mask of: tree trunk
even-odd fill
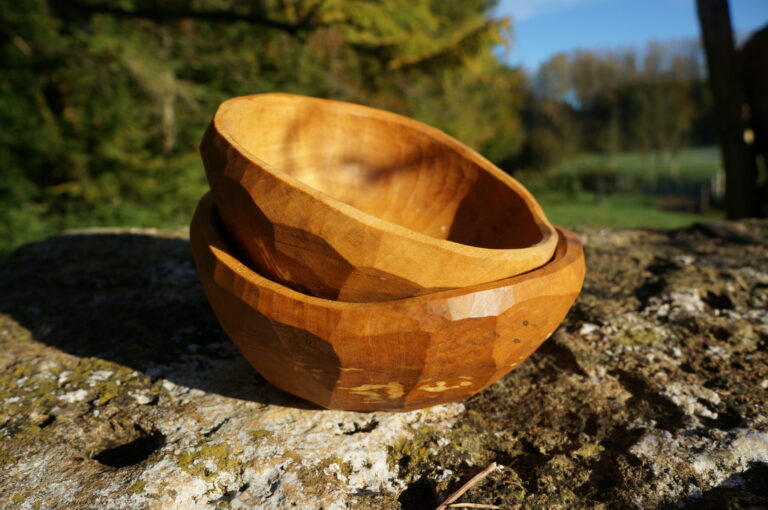
[[[716,126],[726,173],[726,195],[725,199],[726,213],[729,220],[758,215],[757,172],[755,156],[752,150],[744,141],[744,132],[747,127],[743,114],[744,96],[734,44],[728,4],[727,0],[697,0],[697,10],[707,59],[710,85],[713,95]]]

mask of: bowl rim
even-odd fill
[[[553,227],[558,234],[558,242],[552,257],[543,265],[526,272],[499,280],[477,284],[465,287],[437,291],[416,296],[383,301],[367,302],[351,302],[334,300],[317,297],[294,290],[262,275],[241,261],[233,252],[231,244],[227,239],[226,231],[211,193],[207,192],[200,200],[195,211],[190,232],[194,253],[196,244],[194,240],[198,232],[203,232],[202,241],[215,262],[223,264],[227,271],[245,280],[248,284],[277,294],[289,300],[301,302],[314,307],[340,310],[371,309],[458,298],[463,298],[475,293],[496,290],[507,287],[512,287],[523,282],[565,269],[583,257],[583,246],[579,238],[575,233],[559,227]]]
[[[557,230],[549,221],[543,209],[532,194],[516,179],[499,168],[476,151],[441,130],[411,118],[388,111],[349,102],[281,92],[264,93],[232,97],[224,101],[218,106],[211,123],[217,135],[221,137],[243,157],[286,185],[320,202],[327,207],[366,226],[436,248],[446,249],[464,256],[495,261],[510,261],[519,260],[520,256],[527,253],[552,248],[551,255],[559,244]],[[353,116],[373,118],[399,124],[419,132],[468,159],[518,194],[532,214],[533,223],[541,235],[541,240],[521,248],[486,248],[435,237],[392,222],[363,211],[303,182],[255,155],[236,140],[230,130],[222,128],[220,123],[228,108],[237,102],[279,98],[318,104],[324,109],[341,108]]]

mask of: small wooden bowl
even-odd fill
[[[475,152],[439,130],[395,114],[353,104],[285,94],[267,94],[233,98],[221,104],[201,144],[201,153],[216,202],[227,230],[262,274],[291,287],[319,297],[352,302],[368,302],[395,299],[498,280],[534,269],[549,261],[557,243],[557,234],[530,193],[521,184]]]
[[[327,408],[368,411],[380,410],[405,411],[463,399],[478,392],[520,364],[559,326],[581,289],[585,268],[582,245],[574,234],[559,229],[559,243],[553,259],[542,267],[526,274],[499,281],[400,300],[375,303],[347,303],[307,296],[263,277],[240,262],[227,241],[214,201],[207,195],[200,201],[191,226],[191,242],[198,270],[206,295],[221,325],[252,366],[274,386]]]

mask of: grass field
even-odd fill
[[[566,227],[583,226],[599,226],[619,228],[654,228],[665,229],[682,227],[697,222],[722,219],[722,213],[695,214],[664,210],[659,207],[655,200],[637,195],[613,195],[598,200],[595,194],[582,193],[575,197],[569,197],[565,194],[553,192],[536,193],[536,197],[544,209],[550,221],[557,225]]]
[[[673,157],[628,152],[615,155],[587,154],[563,162],[546,172],[522,172],[515,176],[534,193],[551,221],[558,225],[569,226],[588,225],[621,228],[676,228],[702,221],[722,219],[722,212],[714,210],[699,214],[694,214],[663,209],[658,198],[643,195],[640,190],[608,194],[600,198],[594,193],[580,189],[573,178],[581,175],[610,174],[633,178],[637,182],[653,182],[659,179],[671,179],[682,182],[706,183],[718,173],[721,164],[718,149],[714,147],[696,147],[683,150]]]
[[[705,180],[716,175],[721,164],[718,148],[714,146],[685,148],[674,155],[661,155],[653,153],[644,154],[635,152],[627,152],[614,155],[594,154],[582,155],[572,159],[563,161],[548,173],[565,175],[601,171],[615,171],[624,175],[650,177],[670,177],[695,180]]]

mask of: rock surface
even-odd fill
[[[520,368],[468,401],[402,414],[337,412],[318,409],[268,386],[241,358],[221,332],[200,290],[184,232],[139,230],[95,231],[60,236],[17,249],[0,274],[0,508],[32,509],[364,508],[417,510],[432,508],[493,460],[502,466],[459,501],[492,504],[508,509],[680,508],[701,509],[768,508],[768,221],[697,225],[672,232],[583,229],[588,269],[584,292],[557,333]]]

